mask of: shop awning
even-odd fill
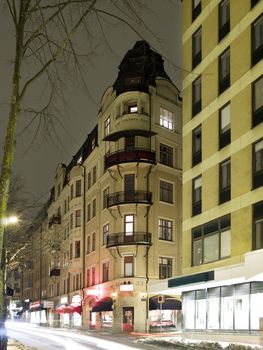
[[[113,309],[112,307],[113,303],[112,299],[109,297],[104,297],[96,302],[92,308],[92,312],[112,311]]]
[[[69,306],[73,308],[73,312],[76,312],[80,314],[82,313],[82,308],[81,303],[75,302],[74,302],[70,304],[71,305]]]
[[[162,303],[162,310],[181,310],[182,308],[181,301],[180,301],[174,297],[170,296],[164,296],[164,303]],[[155,310],[160,309],[160,303],[158,303],[158,296],[154,296],[149,299],[149,310]]]

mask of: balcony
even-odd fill
[[[53,215],[49,220],[49,228],[50,228],[54,225],[61,224],[61,216],[59,215]]]
[[[123,232],[122,232],[111,235],[110,234],[107,238],[107,248],[118,246],[133,245],[151,245],[151,233],[145,232],[135,232],[131,235],[127,235],[127,233]]]
[[[60,276],[60,267],[53,267],[50,271],[50,277],[56,277]]]
[[[145,163],[155,164],[155,152],[148,149],[130,149],[128,150],[121,150],[111,153],[106,154],[104,158],[104,164],[105,170],[115,165],[121,164],[124,163],[136,162],[136,163],[140,162]]]
[[[114,206],[124,204],[134,203],[137,204],[146,204],[151,205],[152,203],[152,194],[151,192],[143,191],[125,191],[123,192],[116,192],[109,195],[108,194],[107,201],[107,206],[108,208]]]

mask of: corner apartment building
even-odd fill
[[[182,277],[168,280],[168,289],[182,294],[183,308],[184,330],[256,331],[259,329],[259,321],[263,316],[263,142],[263,1],[249,0],[183,0],[183,67],[184,71],[183,88],[183,200]]]
[[[45,218],[35,234],[38,238],[34,240],[40,255],[34,258],[34,276],[33,295],[27,317],[35,322],[46,323],[51,325],[80,326],[95,328],[111,327],[115,330],[130,330],[145,331],[158,315],[158,304],[154,295],[148,295],[148,281],[168,278],[179,274],[181,267],[181,170],[182,166],[181,151],[181,102],[179,92],[165,72],[162,57],[151,49],[145,41],[139,41],[124,57],[119,67],[118,77],[112,86],[107,89],[102,97],[98,118],[98,123],[68,165],[61,164],[57,167],[54,185]],[[177,311],[180,307],[178,301],[169,300],[175,304],[170,313],[171,322],[174,327],[177,321]],[[152,310],[152,319],[148,320]]]

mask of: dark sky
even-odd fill
[[[95,125],[101,97],[108,86],[112,85],[117,76],[118,66],[124,55],[140,38],[128,28],[121,25],[109,25],[106,29],[107,38],[111,48],[112,54],[103,42],[99,41],[96,47],[96,53],[87,64],[88,77],[86,81],[87,89],[81,81],[69,80],[65,90],[65,94],[68,105],[66,109],[61,106],[57,106],[61,113],[60,119],[61,123],[56,123],[56,130],[58,137],[54,142],[50,139],[43,139],[41,132],[32,146],[31,141],[33,137],[33,129],[17,137],[17,143],[14,168],[16,174],[22,177],[26,185],[26,189],[30,192],[35,199],[41,197],[46,198],[53,183],[56,168],[59,163],[68,163],[81,145],[88,134]],[[164,56],[168,58],[165,62],[166,71],[175,84],[181,89],[181,70],[176,67],[181,67],[181,0],[146,0],[146,4],[152,9],[141,13],[142,17],[152,31],[158,36],[159,40],[149,34],[142,33],[147,41]],[[0,41],[1,45],[0,56],[0,158],[2,161],[2,152],[8,115],[8,107],[12,66],[12,55],[14,48],[14,39],[9,19],[1,7],[0,12]],[[27,121],[22,118],[19,125],[20,131]]]

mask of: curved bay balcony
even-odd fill
[[[124,232],[120,232],[120,233],[113,234],[108,236],[107,239],[107,248],[118,246],[131,245],[151,245],[151,233],[145,232],[133,232],[133,234],[126,235],[128,234]]]
[[[122,192],[116,192],[109,195],[108,194],[107,201],[107,208],[111,207],[124,204],[144,204],[151,205],[152,203],[152,194],[151,192],[143,191],[126,191]]]
[[[151,150],[147,149],[129,149],[125,150],[121,150],[111,153],[106,154],[104,157],[104,164],[105,170],[110,167],[116,165],[124,163],[136,162],[136,163],[140,162],[154,164],[155,162],[155,152]]]

